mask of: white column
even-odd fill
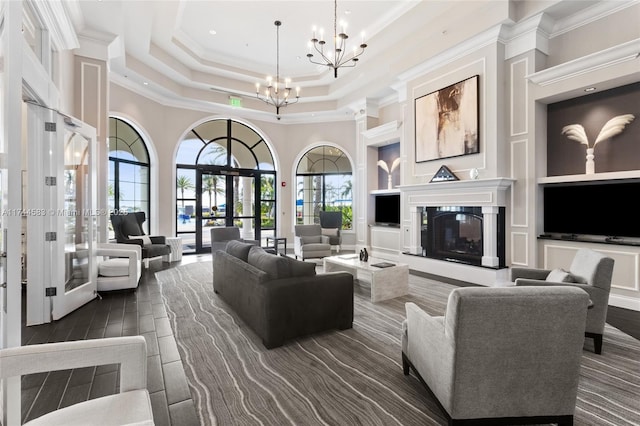
[[[422,210],[424,208],[413,205],[409,205],[409,214],[411,222],[410,229],[413,230],[409,238],[409,251],[414,254],[422,254],[421,241]]]
[[[251,216],[252,212],[253,195],[251,183],[253,178],[249,177],[240,177],[242,192],[242,216]],[[252,219],[242,219],[243,225],[241,231],[241,238],[246,239],[255,239],[255,233],[253,227]],[[259,202],[255,207],[256,209],[260,209]],[[259,185],[259,182],[255,183]]]
[[[499,258],[497,254],[497,243],[498,221],[499,206],[482,206],[483,220],[483,247],[482,266],[491,267],[499,267]]]

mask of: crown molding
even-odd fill
[[[540,86],[545,86],[556,83],[563,80],[570,79],[597,70],[610,67],[624,62],[636,60],[640,54],[640,38],[619,45],[590,54],[526,76],[529,81]]]
[[[35,1],[30,3],[42,21],[43,27],[47,29],[51,38],[52,42],[58,51],[67,50],[71,50],[79,47],[79,42],[73,24],[61,2],[57,1]]]
[[[580,27],[599,20],[607,16],[633,6],[640,4],[640,0],[618,0],[616,1],[607,1],[599,2],[592,6],[578,13],[559,20],[555,23],[554,27],[550,34],[550,39],[574,30]]]

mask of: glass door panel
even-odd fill
[[[57,289],[56,294],[52,299],[52,309],[51,318],[55,320],[59,319],[95,298],[97,294],[97,268],[95,256],[97,241],[96,182],[95,180],[96,170],[93,150],[95,145],[95,128],[82,124],[68,124],[60,117],[57,128],[62,130],[63,157],[62,166],[56,165],[60,177],[57,181],[62,183],[54,185],[58,188],[58,201],[52,200],[52,207],[58,206],[52,218],[56,232],[62,238],[56,237],[51,243],[54,252],[53,256],[54,262],[63,261],[64,280],[58,280],[52,284]],[[58,258],[57,253],[62,253],[63,259]]]
[[[248,239],[256,239],[255,224],[255,194],[256,190],[255,183],[255,177],[251,176],[233,176],[233,210],[229,213],[233,214],[233,224],[240,228],[241,238]]]
[[[177,235],[181,237],[183,242],[183,253],[195,252],[196,248],[196,222],[195,218],[196,196],[196,169],[191,169],[182,168],[177,170],[176,191],[177,203],[176,210],[176,227]]]
[[[89,238],[91,204],[89,186],[89,143],[87,139],[77,134],[67,132],[66,136],[64,156],[64,202],[63,207],[64,235],[65,241],[64,245],[65,261],[65,292],[68,292],[90,281],[89,272]]]
[[[209,251],[211,246],[210,231],[211,227],[218,226],[226,226],[226,200],[227,196],[226,183],[226,176],[205,171],[201,171],[200,175],[199,208],[195,209],[199,213],[198,220],[200,226],[200,236],[197,251]]]

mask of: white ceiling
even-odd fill
[[[355,68],[340,69],[338,79],[334,79],[332,70],[309,63],[306,56],[313,26],[323,28],[329,45],[333,28],[334,2],[329,0],[250,1],[150,0],[63,0],[80,39],[100,40],[109,45],[110,79],[166,104],[190,105],[199,109],[214,111],[227,108],[229,94],[242,97],[244,114],[255,114],[262,119],[275,119],[275,109],[255,99],[255,82],[264,83],[265,77],[276,73],[276,20],[280,20],[280,77],[291,77],[294,86],[301,86],[301,102],[281,110],[283,118],[342,114],[351,115],[355,104],[365,98],[380,102],[397,93],[392,87],[398,83],[397,72],[408,70],[392,68],[415,66],[430,56],[486,28],[475,28],[473,23],[460,25],[464,17],[492,24],[518,19],[544,10],[556,20],[593,5],[595,1],[491,0],[363,0],[338,1],[338,20],[348,21],[349,49],[360,43],[363,30],[368,47]]]

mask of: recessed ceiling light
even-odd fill
[[[589,88],[585,88],[584,91],[587,92],[591,92],[596,90],[596,88],[594,87],[587,87]]]
[[[145,81],[144,83],[143,81],[143,85],[148,85],[149,83]]]
[[[218,34],[217,33],[216,30],[212,29],[210,31],[209,29],[209,34],[214,35]]]

